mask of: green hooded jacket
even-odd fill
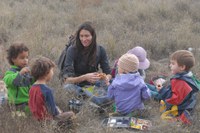
[[[7,71],[6,72],[3,79],[7,87],[8,91],[8,99],[9,103],[16,104],[16,105],[26,103],[28,103],[29,97],[29,90],[31,86],[34,82],[33,77],[28,73],[22,75],[19,73],[21,69],[19,67],[12,65],[10,69]]]

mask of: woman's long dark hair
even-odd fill
[[[96,47],[97,47],[96,38],[96,33],[94,27],[93,27],[91,22],[84,22],[84,23],[80,25],[76,33],[76,45],[78,52],[77,54],[84,53],[84,54],[89,66],[95,67],[96,63],[96,50],[97,52]],[[87,51],[84,52],[84,47],[81,42],[80,39],[80,31],[83,30],[83,29],[89,31],[92,36],[92,41],[87,50]]]

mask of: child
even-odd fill
[[[137,46],[133,48],[128,51],[127,53],[136,55],[139,60],[139,64],[138,71],[143,78],[144,80],[146,76],[144,69],[145,71],[148,67],[149,69],[150,64],[149,60],[146,58],[147,54],[144,48],[140,47],[141,46]],[[117,64],[118,60],[116,60],[114,64],[114,66],[111,72],[112,77],[114,78],[117,73]]]
[[[200,88],[200,82],[195,78],[193,74],[190,70],[194,65],[195,61],[194,57],[192,53],[186,50],[178,50],[171,55],[170,61],[170,65],[171,73],[175,75],[170,79],[170,85],[166,87],[161,86],[161,85],[157,86],[157,88],[161,97],[162,101],[160,102],[166,106],[166,107],[163,114],[161,116],[162,119],[179,120],[184,123],[187,124],[192,124],[192,118],[191,116],[193,111],[196,104],[196,92],[198,92]]]
[[[117,112],[118,112],[123,115],[127,115],[133,112],[134,111],[142,111],[144,108],[143,100],[145,100],[150,98],[150,94],[146,85],[143,79],[138,72],[139,62],[138,58],[133,54],[125,54],[119,58],[118,65],[118,73],[112,83],[108,88],[108,97],[112,99],[114,99],[116,106]]]
[[[33,83],[34,82],[32,77],[30,75],[28,65],[29,49],[22,43],[13,43],[15,44],[11,45],[7,51],[7,57],[8,61],[11,66],[11,68],[7,71],[6,72],[4,77],[3,80],[5,83],[8,90],[8,100],[10,104],[14,104],[15,105],[17,110],[19,111],[23,111],[28,112],[28,104],[29,96],[28,94],[30,87]]]
[[[50,59],[43,57],[39,57],[41,58],[36,59],[31,66],[31,73],[35,79],[37,81],[32,86],[29,92],[30,99],[29,102],[29,106],[32,113],[34,117],[38,120],[43,120],[47,119],[52,120],[50,119],[57,118],[63,120],[67,119],[75,115],[74,114],[73,112],[62,112],[56,105],[54,101],[54,99],[51,88],[50,88],[46,85],[52,78],[54,73],[53,70],[55,66],[55,65]]]

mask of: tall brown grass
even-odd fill
[[[78,26],[83,22],[88,20],[93,22],[96,28],[98,43],[105,47],[112,67],[113,60],[117,58],[131,48],[137,45],[144,47],[147,51],[151,64],[150,68],[147,71],[147,83],[153,74],[163,72],[168,73],[168,58],[169,54],[179,49],[187,49],[189,46],[194,48],[194,54],[196,58],[196,64],[192,71],[200,78],[199,66],[200,68],[199,60],[200,56],[199,52],[200,32],[200,1],[196,0],[167,0],[163,1],[159,0],[109,0],[105,1],[101,0],[30,0],[1,0],[0,5],[0,70],[3,74],[9,67],[6,58],[6,50],[10,44],[16,41],[22,41],[30,48],[30,59],[38,55],[42,55],[50,58],[56,62],[61,52],[64,48],[68,37],[75,32]],[[86,106],[82,110],[77,116],[75,127],[64,130],[54,128],[51,124],[47,124],[43,129],[40,124],[30,118],[29,119],[15,118],[11,117],[9,109],[5,108],[1,108],[0,123],[0,130],[6,133],[15,132],[78,132],[132,132],[128,130],[118,129],[103,129],[100,124],[103,117],[96,114],[93,110]],[[194,125],[190,127],[184,126],[179,126],[173,123],[168,123],[160,120],[158,110],[159,103],[151,101],[146,103],[150,108],[150,118],[154,125],[151,132],[199,132],[199,125],[200,117],[198,112],[200,112],[200,105],[197,101],[196,115]],[[57,69],[54,78],[50,84],[55,90],[56,102],[64,110],[68,110],[67,104],[69,99],[74,97],[63,90],[58,80],[58,73]],[[200,100],[198,94],[198,101]]]

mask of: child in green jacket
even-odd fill
[[[8,90],[8,101],[10,104],[14,104],[16,108],[16,110],[23,111],[27,112],[29,109],[28,110],[29,91],[30,87],[33,83],[34,82],[32,76],[30,76],[30,71],[28,67],[28,65],[29,49],[22,43],[13,43],[15,44],[11,45],[7,51],[7,59],[9,63],[11,66],[9,70],[7,70],[5,74],[3,79],[5,83]]]

